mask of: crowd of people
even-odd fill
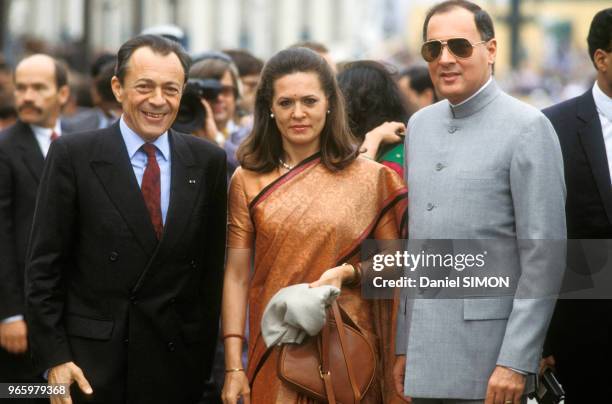
[[[612,300],[558,300],[530,295],[533,290],[561,291],[567,251],[553,240],[612,239],[612,8],[603,9],[593,17],[587,44],[596,79],[586,93],[542,111],[503,92],[493,73],[498,44],[493,22],[486,10],[467,0],[446,0],[430,9],[423,23],[422,65],[398,69],[373,59],[334,63],[325,45],[305,41],[280,51],[265,62],[242,49],[188,54],[172,34],[144,33],[125,42],[115,54],[101,54],[91,66],[89,91],[75,93],[67,64],[47,54],[35,53],[20,60],[14,69],[0,63],[0,236],[0,383],[70,384],[70,396],[51,396],[51,403],[311,403],[319,401],[309,389],[298,389],[279,376],[282,344],[302,344],[305,330],[291,331],[311,316],[320,321],[331,298],[372,348],[375,373],[363,392],[351,385],[355,403],[473,404],[524,404],[544,370],[552,368],[566,391],[566,404],[607,402],[606,375],[594,366],[612,358]],[[511,240],[500,254],[517,281],[510,295],[453,299],[414,298],[402,292],[389,299],[365,299],[361,291],[368,278],[361,251],[365,240]],[[318,368],[329,402],[333,402],[334,374]],[[271,325],[267,312],[294,304],[300,307]],[[587,263],[579,272],[591,276]]]

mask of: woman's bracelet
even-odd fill
[[[356,286],[360,284],[361,279],[362,275],[360,266],[359,264],[355,265],[354,265],[347,263],[343,263],[342,266],[350,266],[353,270],[353,277],[350,281],[345,283],[346,286]]]
[[[226,369],[225,372],[226,373],[236,372],[240,372],[240,371],[244,372],[244,368],[228,368],[230,369]]]
[[[244,342],[248,342],[246,341],[246,337],[240,334],[226,334],[221,338],[224,340],[228,338],[239,338],[243,340]]]

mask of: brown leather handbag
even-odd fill
[[[358,404],[369,389],[373,379],[376,367],[376,360],[373,349],[370,343],[344,310],[334,301],[329,309],[326,323],[320,333],[316,336],[307,338],[302,344],[285,344],[281,348],[278,360],[278,372],[279,378],[296,390],[309,397],[322,402],[348,404]]]

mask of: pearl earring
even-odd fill
[[[272,113],[270,113],[270,118],[274,119],[274,114]]]
[[[332,112],[329,110],[327,110],[327,114],[330,114]]]

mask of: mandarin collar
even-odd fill
[[[501,92],[501,91],[495,80],[491,78],[487,83],[472,96],[463,102],[456,105],[449,104],[449,105],[453,118],[458,119],[469,117],[482,109],[494,100]]]

